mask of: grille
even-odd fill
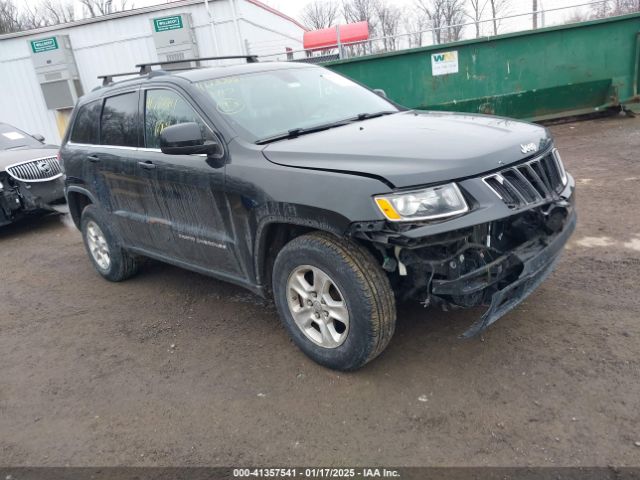
[[[17,180],[27,182],[35,182],[48,181],[60,177],[62,173],[60,165],[56,157],[46,157],[8,166],[6,170],[10,176]]]
[[[559,156],[554,148],[551,152],[527,162],[505,169],[497,173],[484,177],[483,180],[504,203],[511,208],[516,208],[546,201],[555,198],[563,189],[566,175]]]

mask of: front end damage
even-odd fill
[[[56,206],[64,203],[64,183],[61,170],[53,170],[58,166],[51,161],[51,170],[42,167],[46,172],[37,171],[31,167],[29,162],[11,166],[4,171],[0,171],[0,226],[9,224],[29,214],[44,211],[54,211]]]
[[[510,203],[504,191],[502,196],[487,187],[486,179],[470,179],[459,183],[474,206],[471,214],[447,221],[432,224],[404,225],[372,222],[352,225],[352,235],[371,243],[379,255],[399,301],[418,301],[425,306],[432,305],[447,309],[487,306],[487,310],[462,336],[467,338],[477,335],[523,301],[554,269],[563,248],[576,227],[576,213],[574,207],[574,181],[568,174],[564,185],[546,190],[547,195]]]

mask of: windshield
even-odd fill
[[[350,80],[326,69],[317,67],[276,70],[219,78],[198,82],[198,86],[208,93],[215,103],[218,111],[249,141],[256,141],[286,133],[296,129],[306,129],[350,119],[362,114],[372,114],[380,112],[395,112],[399,110],[390,102]]]
[[[9,125],[5,124],[0,124],[0,150],[8,150],[16,148],[29,147],[38,147],[43,145],[40,142],[24,132]]]

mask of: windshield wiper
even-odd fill
[[[380,112],[368,113],[361,113],[351,118],[331,123],[305,128],[295,128],[288,131],[288,132],[279,134],[256,141],[255,143],[259,145],[265,144],[281,140],[297,138],[298,136],[321,131],[349,124],[353,122],[365,120],[395,113],[399,111],[378,111]]]
[[[354,121],[361,121],[363,120],[375,118],[396,113],[398,113],[398,111],[378,111],[380,112],[370,113],[361,113],[357,115],[354,119]]]
[[[289,132],[279,134],[259,140],[254,143],[260,145],[286,139],[292,139],[302,135],[313,133],[349,124],[354,120],[352,119],[351,119],[305,128],[295,128],[287,131]]]

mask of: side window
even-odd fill
[[[204,134],[205,138],[213,138],[213,135],[194,110],[181,96],[174,92],[169,90],[146,90],[145,107],[145,147],[150,148],[160,148],[160,134],[164,128],[181,123],[194,122],[199,124]]]
[[[98,137],[99,131],[100,111],[102,106],[102,101],[97,100],[81,106],[79,111],[76,117],[70,137],[70,142],[85,144],[99,144],[99,139]]]
[[[100,139],[102,145],[109,145],[138,147],[138,91],[107,98],[104,104],[100,125]]]

